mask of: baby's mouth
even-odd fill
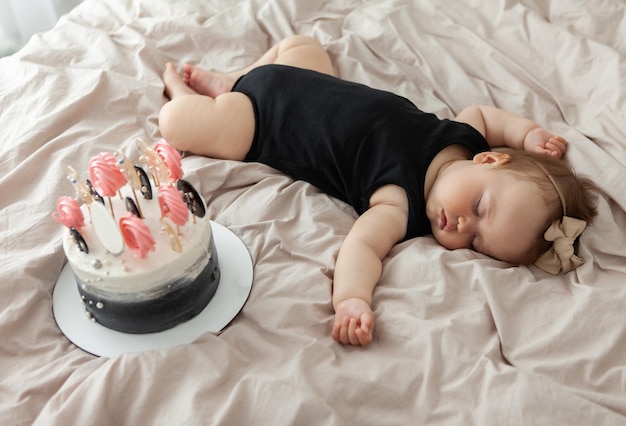
[[[439,221],[439,226],[442,230],[446,227],[447,223],[447,218],[443,209],[440,210]]]

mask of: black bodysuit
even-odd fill
[[[294,178],[307,181],[323,191],[352,205],[359,215],[368,209],[370,197],[375,190],[386,184],[395,184],[405,189],[409,202],[409,215],[406,239],[431,233],[430,224],[425,211],[424,181],[428,166],[438,152],[451,144],[460,144],[468,148],[472,155],[490,149],[482,134],[469,125],[448,120],[440,120],[435,115],[423,112],[407,99],[388,92],[374,89],[313,71],[278,65],[268,65],[254,69],[239,79],[232,90],[246,94],[252,102],[256,121],[254,141],[245,161],[263,163],[279,170]]]

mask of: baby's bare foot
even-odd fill
[[[233,78],[229,75],[205,70],[186,63],[183,67],[183,81],[193,90],[200,94],[214,98],[226,92],[230,92],[235,82]]]
[[[172,63],[168,62],[166,66],[165,70],[162,76],[164,83],[165,87],[164,91],[166,95],[171,99],[173,99],[180,96],[194,94],[198,94],[184,82],[182,77],[178,73]]]

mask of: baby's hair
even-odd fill
[[[501,169],[509,171],[518,177],[533,182],[538,186],[551,213],[541,228],[543,230],[541,234],[536,236],[535,242],[520,264],[530,264],[550,248],[552,244],[544,239],[543,232],[555,221],[561,219],[564,214],[559,196],[555,187],[557,185],[563,196],[568,216],[590,222],[597,215],[596,203],[597,195],[601,190],[588,178],[576,175],[575,171],[563,160],[539,154],[535,154],[522,151],[510,151],[511,161],[503,165]],[[546,172],[553,178],[554,184],[550,179]]]

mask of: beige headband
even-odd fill
[[[544,239],[549,242],[552,242],[552,247],[535,261],[535,265],[544,271],[553,274],[557,274],[560,272],[566,273],[576,268],[585,262],[575,254],[574,245],[576,239],[586,227],[585,221],[567,216],[565,199],[556,182],[547,169],[540,164],[536,163],[538,167],[542,170],[552,183],[558,195],[562,207],[563,215],[561,219],[554,221],[544,234]]]

